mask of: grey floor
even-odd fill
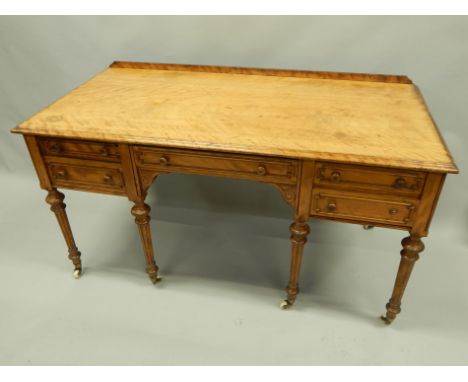
[[[33,179],[2,175],[2,204],[0,208],[0,364],[48,365],[53,364],[223,365],[370,364],[468,364],[468,349],[467,242],[460,242],[460,233],[450,228],[448,218],[434,224],[405,296],[402,314],[392,326],[386,327],[378,319],[390,294],[399,260],[400,241],[405,232],[380,229],[365,231],[359,226],[320,221],[312,221],[310,239],[305,252],[301,284],[302,289],[296,305],[290,311],[281,311],[278,307],[287,279],[289,265],[288,208],[274,189],[264,185],[248,185],[242,199],[250,202],[239,205],[214,201],[212,207],[164,204],[165,193],[170,192],[170,180],[161,179],[158,192],[153,190],[148,199],[153,208],[152,230],[163,282],[155,286],[150,284],[144,272],[144,261],[136,228],[130,215],[130,202],[124,198],[73,192],[66,193],[69,216],[84,263],[84,276],[79,280],[73,280],[71,263],[67,260],[65,246],[54,218],[44,201],[45,194]],[[270,215],[252,214],[263,201],[254,199],[257,186],[280,207]],[[231,182],[219,179],[220,200]]]

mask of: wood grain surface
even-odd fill
[[[386,82],[372,80],[330,79],[303,76],[271,75],[262,75],[260,69],[248,74],[240,74],[237,68],[221,72],[209,71],[204,67],[189,68],[164,64],[164,69],[151,68],[113,67],[107,69],[15,128],[12,132],[81,139],[144,144],[149,145],[255,154],[406,168],[442,172],[458,172],[416,87],[410,83]]]

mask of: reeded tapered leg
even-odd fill
[[[152,283],[156,283],[162,279],[158,275],[158,267],[155,262],[152,242],[150,224],[150,207],[143,202],[136,202],[131,211],[132,215],[135,216],[135,222],[138,226],[140,236],[147,264],[146,271]]]
[[[75,278],[79,278],[81,274],[82,269],[81,258],[81,254],[76,246],[66,212],[66,206],[63,202],[64,198],[64,194],[55,189],[50,189],[46,198],[46,202],[51,205],[51,209],[54,213],[57,219],[64,237],[67,244],[69,253],[68,257],[74,265],[75,269],[74,274]]]
[[[385,315],[380,318],[387,324],[391,324],[392,322],[401,311],[401,301],[410,276],[415,263],[419,257],[419,253],[424,250],[424,245],[419,236],[412,235],[405,238],[401,242],[404,249],[400,252],[401,256],[400,263],[393,291],[392,295],[386,306],[387,311]]]
[[[287,288],[286,286],[287,298],[280,305],[281,309],[286,309],[292,305],[295,301],[300,288],[298,286],[303,250],[304,246],[307,241],[307,237],[310,231],[308,224],[304,222],[297,221],[292,223],[290,227],[292,247],[291,262],[289,282]]]

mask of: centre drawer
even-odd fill
[[[395,200],[373,195],[364,195],[353,193],[343,193],[324,190],[315,190],[313,194],[311,209],[311,215],[316,215],[349,220],[353,220],[359,222],[371,222],[404,226],[411,226],[417,205],[417,201],[401,199],[402,200]]]
[[[317,186],[338,189],[344,189],[382,192],[394,194],[410,195],[416,197],[420,195],[425,181],[425,173],[416,171],[383,168],[367,166],[353,165],[349,165],[334,163],[321,162],[316,164],[314,182]]]
[[[246,155],[240,155],[228,153],[224,154],[186,150],[167,149],[163,149],[141,146],[135,146],[134,151],[137,164],[140,167],[145,167],[156,168],[164,172],[185,172],[206,175],[225,176],[282,183],[296,183],[297,179],[297,161],[290,159],[286,159],[270,157],[261,157]]]
[[[102,165],[94,166],[86,164],[48,163],[47,168],[51,181],[54,187],[61,187],[89,191],[125,195],[125,184],[122,172],[119,168],[103,167]]]

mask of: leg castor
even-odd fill
[[[374,228],[374,226],[370,225],[363,225],[363,229],[366,230],[370,230]]]
[[[287,300],[282,300],[280,303],[280,307],[282,310],[286,310],[290,308],[292,305],[292,303],[286,299]]]
[[[391,319],[384,314],[385,315],[381,315],[380,318],[386,325],[390,325],[393,321],[395,319]]]
[[[162,277],[155,275],[157,276],[150,276],[150,279],[153,284],[155,284],[161,281],[162,279]]]
[[[81,268],[75,268],[73,275],[75,279],[79,279],[81,276],[82,272]]]

